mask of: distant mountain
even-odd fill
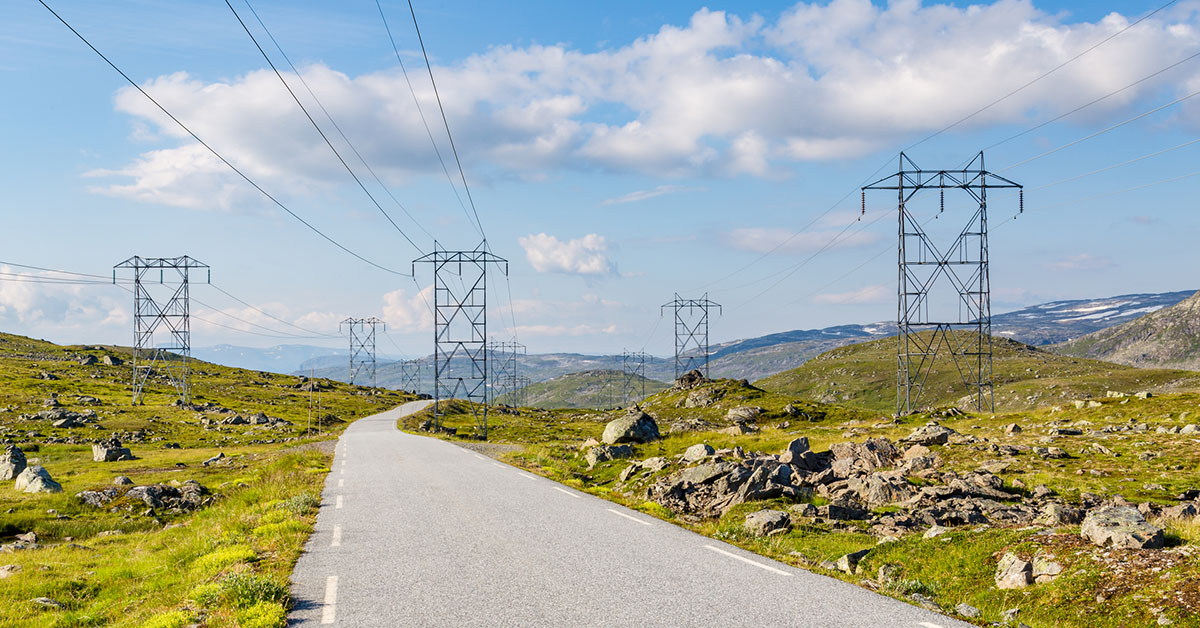
[[[1134,366],[1179,368],[1195,370],[1200,369],[1200,292],[1172,306],[1164,308],[1141,308],[1150,311],[1139,318],[1085,335],[1065,343],[1052,347],[1053,351],[1066,355],[1092,358]]]
[[[529,386],[524,395],[523,404],[531,407],[550,408],[610,408],[624,406],[627,401],[623,397],[624,376],[621,370],[594,370],[561,375]],[[643,385],[646,397],[668,388],[668,384],[657,380],[634,378],[630,402],[635,403],[642,399]],[[499,398],[498,402],[512,405],[513,401],[508,395]]]
[[[280,345],[268,348],[255,348],[223,344],[213,346],[192,348],[192,356],[205,361],[240,368],[284,374],[288,374],[298,370],[303,363],[319,356],[334,356],[341,355],[344,361],[348,351],[308,345]]]
[[[993,335],[1036,346],[1056,344],[1134,319],[1146,313],[1173,306],[1191,295],[1192,290],[1157,294],[1135,294],[1089,300],[1066,300],[1037,305],[993,316]],[[795,330],[715,344],[710,362],[710,376],[754,380],[798,367],[817,355],[842,346],[883,338],[897,333],[894,321],[867,324],[851,324],[811,330]],[[536,382],[549,380],[562,375],[588,371],[621,370],[621,357],[617,355],[593,355],[569,353],[523,355],[519,361],[519,372]],[[294,374],[307,374],[309,365],[316,366],[316,375],[344,381],[348,380],[348,367],[344,353],[341,357],[317,357]],[[668,382],[674,379],[673,357],[654,357],[646,360],[645,377]],[[382,358],[376,370],[380,386],[399,388],[403,382],[400,364],[385,364]],[[420,392],[431,392],[432,371],[427,371]]]

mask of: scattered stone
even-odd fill
[[[1044,447],[1035,447],[1033,451],[1037,455],[1046,459],[1063,459],[1070,458],[1069,454],[1060,448],[1056,447],[1042,448]]]
[[[1189,424],[1182,427],[1179,432],[1181,434],[1195,434],[1200,432],[1200,426],[1193,424]]]
[[[31,600],[32,603],[42,606],[55,609],[61,609],[63,604],[51,598],[45,597],[39,597]]]
[[[1162,511],[1161,516],[1166,519],[1184,519],[1197,517],[1200,512],[1194,504],[1188,503],[1165,508]]]
[[[108,366],[118,366],[122,365],[122,360],[113,356],[109,355],[105,355],[100,358],[101,363]]]
[[[27,460],[23,452],[14,445],[9,444],[4,446],[4,452],[0,457],[0,481],[10,481],[15,479],[24,471],[27,466]]]
[[[783,511],[764,509],[747,515],[743,524],[744,529],[757,536],[766,536],[784,533],[791,530],[792,524],[790,516]]]
[[[1020,608],[1014,608],[1003,611],[1001,615],[1001,619],[1004,624],[1014,624],[1018,619],[1020,612]]]
[[[685,373],[674,382],[674,388],[678,390],[687,390],[712,381],[706,378],[699,370],[695,369]]]
[[[835,564],[838,570],[851,575],[857,573],[858,564],[870,551],[870,549],[864,549],[844,555],[837,560]]]
[[[923,608],[936,612],[940,612],[941,610],[940,606],[931,598],[919,593],[913,593],[908,596],[911,601],[912,601]]]
[[[757,431],[754,427],[744,423],[735,423],[735,425],[719,430],[719,433],[737,436],[748,434]]]
[[[791,464],[794,462],[799,462],[803,460],[804,454],[810,452],[809,442],[807,437],[801,437],[790,441],[779,457],[780,462],[787,464]]]
[[[1129,549],[1153,549],[1163,547],[1164,535],[1161,529],[1147,522],[1142,514],[1135,508],[1127,506],[1107,506],[1089,512],[1082,523],[1081,535],[1099,546]]]
[[[1024,588],[1033,582],[1033,565],[1026,561],[1022,560],[1010,551],[1001,558],[994,576],[995,584],[998,589],[1011,589]]]
[[[1005,426],[1004,431],[1005,434],[1014,434],[1019,433],[1023,431],[1020,425],[1013,423]]]
[[[17,476],[14,487],[16,490],[28,493],[55,493],[62,492],[62,486],[57,482],[53,480],[49,472],[43,467],[39,465],[34,465],[26,468]]]
[[[1045,583],[1050,582],[1057,578],[1062,573],[1063,569],[1062,565],[1052,559],[1052,556],[1034,556],[1032,574],[1033,580],[1037,583]]]
[[[128,448],[123,447],[120,440],[114,436],[108,439],[92,445],[93,458],[94,462],[110,462],[135,459],[131,452]]]
[[[1081,522],[1083,518],[1083,512],[1079,509],[1057,503],[1049,503],[1043,509],[1037,519],[1039,523],[1052,526],[1074,525]]]
[[[225,454],[223,452],[219,452],[216,456],[211,457],[202,462],[202,466],[206,467],[212,464],[218,463],[226,458]]]
[[[938,525],[934,525],[928,530],[924,533],[923,538],[926,539],[930,539],[935,538],[944,534],[950,531],[949,528]]]
[[[978,618],[981,614],[980,610],[966,603],[960,603],[955,607],[955,611],[961,616],[969,618]]]
[[[659,439],[660,435],[657,424],[651,416],[634,407],[624,416],[609,422],[606,426],[601,439],[605,443],[609,444],[632,443],[647,443]]]
[[[0,580],[5,579],[21,571],[22,570],[22,566],[18,564],[11,564],[0,566]]]
[[[683,460],[690,463],[697,462],[715,453],[715,450],[709,445],[702,443],[698,443],[687,448],[682,455]]]
[[[19,541],[31,544],[37,544],[39,538],[35,531],[31,531],[26,533],[16,535],[15,538]]]
[[[1153,394],[1150,392],[1137,392],[1134,396],[1139,399],[1148,399],[1153,397]]]
[[[618,459],[624,459],[632,457],[633,453],[633,449],[629,445],[609,446],[602,445],[589,449],[585,456],[589,469],[602,462]]]
[[[939,425],[935,422],[931,422],[921,427],[904,439],[901,442],[925,445],[943,445],[947,443],[952,435],[958,434],[956,431]]]
[[[752,421],[758,418],[763,412],[763,408],[755,406],[742,406],[730,409],[725,416],[726,420],[741,423]]]
[[[879,584],[886,586],[898,581],[903,571],[901,565],[891,563],[887,563],[880,566],[877,571],[877,575],[876,579]]]

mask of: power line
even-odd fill
[[[315,233],[338,248],[365,263],[376,268],[395,275],[408,276],[408,274],[384,266],[370,260],[355,252],[326,234],[301,217],[268,192],[246,174],[218,152],[163,106],[131,78],[43,0],[38,0],[40,4],[113,69],[177,125],[218,159],[277,206]]]
[[[401,211],[423,232],[433,240],[433,235],[421,225],[388,188],[350,140],[323,104],[262,20],[248,0],[244,0],[246,5],[278,51],[283,57],[301,83],[328,120],[358,159]]]
[[[431,64],[420,32],[412,1],[408,0],[408,3],[414,26],[427,68],[428,72],[448,138],[462,181],[463,186],[480,232],[487,239],[470,191],[461,162],[455,146],[448,122],[432,70]]]
[[[358,176],[343,158],[300,100],[262,47],[234,8],[229,0],[225,0],[227,5],[256,47],[294,100],[321,137],[343,166],[371,201],[403,238],[419,252],[425,253],[398,225],[375,198]]]
[[[480,226],[475,225],[465,205],[449,172],[439,147],[433,135],[405,66],[380,2],[376,0],[377,7],[390,42],[420,118],[450,186],[469,223],[478,230],[482,237],[483,233]]]
[[[334,338],[341,337],[336,335],[326,334],[300,326],[283,319],[277,317],[233,295],[212,283],[208,284],[219,292],[245,306],[261,314],[291,327],[298,329],[307,333]]]
[[[192,301],[217,313],[242,323],[277,334],[279,337],[302,338],[335,338],[336,336],[327,335],[305,336],[280,331],[245,319],[229,313],[206,303],[194,297],[190,297]]]

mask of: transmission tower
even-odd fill
[[[386,322],[374,317],[369,318],[347,318],[340,323],[340,331],[348,336],[350,345],[349,368],[349,383],[354,384],[357,377],[364,369],[369,376],[372,387],[376,387],[376,328],[380,327],[386,330]]]
[[[513,407],[527,407],[529,399],[529,388],[533,381],[527,376],[519,375],[516,379],[517,388],[513,394]]]
[[[434,251],[413,261],[414,276],[416,263],[431,263],[434,268],[434,329],[435,341],[434,364],[434,426],[440,429],[443,412],[441,399],[464,399],[468,402],[475,421],[476,437],[487,439],[488,365],[486,307],[487,265],[492,264],[502,265],[504,274],[508,274],[508,261],[487,251],[485,240],[477,249],[470,251],[445,251],[435,242]]]
[[[493,341],[488,344],[489,359],[491,400],[498,399],[516,391],[517,387],[518,371],[518,355],[526,355],[526,346],[514,340],[506,342]]]
[[[646,353],[641,351],[634,352],[622,351],[622,405],[628,405],[630,401],[645,399],[645,367]]]
[[[692,370],[699,370],[707,378],[709,373],[709,310],[715,308],[721,313],[721,305],[709,300],[706,293],[699,299],[683,299],[676,292],[674,300],[661,306],[661,311],[665,312],[667,308],[673,309],[675,324],[675,379]]]
[[[420,393],[422,382],[422,359],[418,359],[406,360],[401,363],[401,375],[402,381],[401,388],[416,393]]]
[[[132,270],[134,287],[134,329],[132,403],[136,405],[141,399],[144,387],[156,364],[161,364],[180,401],[185,404],[190,402],[190,372],[189,363],[191,343],[190,332],[190,270],[205,270],[203,282],[208,283],[212,277],[208,265],[186,256],[171,258],[145,258],[134,256],[114,266],[113,283],[117,283],[117,270]],[[165,287],[154,291],[161,293],[159,301],[152,296],[150,286],[156,284]]]
[[[949,354],[978,411],[994,411],[987,204],[988,189],[1018,189],[1019,211],[1023,212],[1023,186],[986,170],[982,151],[964,168],[956,170],[923,170],[901,152],[898,172],[862,188],[864,214],[866,190],[895,190],[898,197],[897,414],[909,414],[919,407],[920,395],[938,354],[943,351]],[[914,218],[913,198],[926,190],[939,191],[938,217],[945,211],[945,190],[962,190],[970,196],[971,217],[945,249],[936,244],[920,221]],[[931,303],[931,297],[941,286],[945,301]]]

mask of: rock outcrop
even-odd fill
[[[606,426],[601,439],[605,444],[636,443],[648,443],[659,439],[660,435],[657,424],[653,418],[635,406],[626,415],[609,422]]]
[[[1152,549],[1162,547],[1164,542],[1163,530],[1147,522],[1143,514],[1133,507],[1127,506],[1105,506],[1089,512],[1085,518],[1081,527],[1081,535],[1098,546],[1128,549]]]
[[[4,452],[0,456],[0,481],[9,481],[14,480],[27,468],[27,461],[23,452],[13,444],[4,445]]]

